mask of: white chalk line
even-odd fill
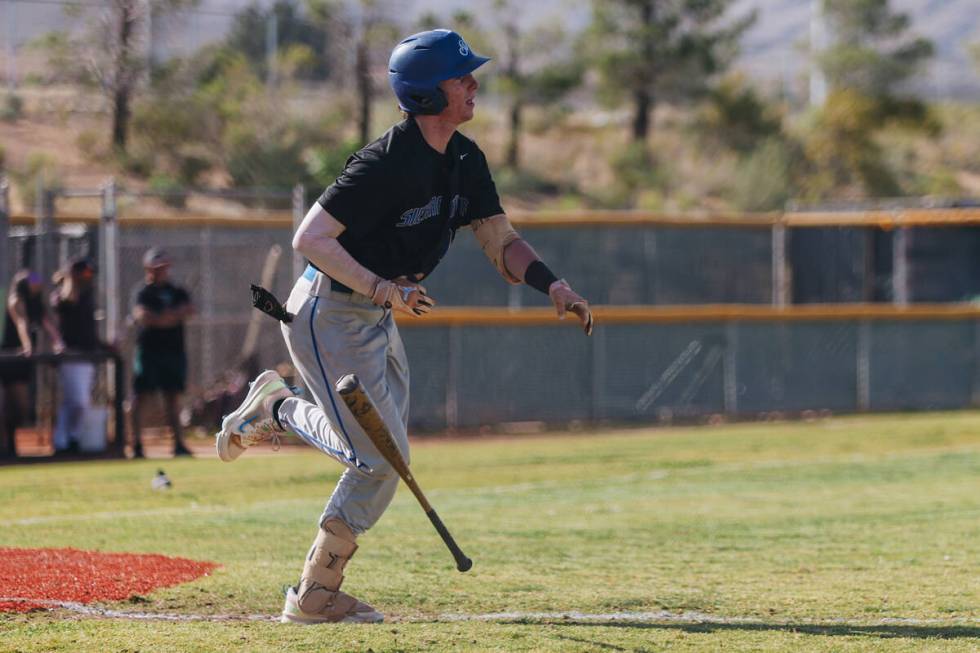
[[[290,498],[286,499],[264,501],[233,505],[200,505],[196,504],[176,507],[163,507],[148,509],[98,512],[92,513],[78,513],[59,515],[48,515],[0,521],[0,527],[7,526],[24,526],[69,521],[86,521],[109,520],[131,518],[158,517],[164,515],[185,515],[191,513],[208,514],[206,513],[236,512],[243,506],[251,508],[271,508],[291,504],[301,504],[310,502],[310,498]]]
[[[684,476],[706,473],[731,472],[767,469],[796,468],[813,465],[836,464],[857,464],[870,462],[933,457],[938,455],[979,453],[980,449],[973,445],[959,447],[874,455],[856,454],[799,460],[778,459],[752,462],[737,462],[714,464],[698,464],[686,467],[657,468],[648,472],[584,479],[561,479],[459,488],[439,488],[426,492],[430,497],[520,493],[529,491],[557,489],[571,485],[581,487],[583,480],[606,487],[614,485],[629,485],[639,482],[664,480],[669,477]],[[132,518],[156,517],[170,515],[202,514],[239,511],[243,508],[272,508],[285,505],[309,503],[310,498],[290,498],[229,505],[192,505],[149,509],[39,516],[0,521],[0,528],[7,526],[26,526],[68,521],[78,522]],[[680,466],[689,461],[671,461]]]
[[[542,612],[528,612],[514,611],[478,614],[448,613],[430,616],[386,616],[385,623],[448,623],[471,622],[499,623],[574,622],[586,622],[602,625],[606,623],[672,623],[718,625],[750,625],[780,627],[884,627],[900,625],[915,627],[943,626],[948,627],[980,625],[980,618],[940,619],[925,619],[894,617],[873,620],[851,621],[843,618],[764,621],[757,617],[722,616],[693,611],[674,612],[662,610],[633,612],[589,613],[574,611]],[[279,615],[244,615],[153,613],[117,610],[75,602],[17,597],[0,597],[0,602],[15,603],[19,602],[42,606],[49,610],[61,609],[92,617],[144,621],[197,622],[278,622]]]

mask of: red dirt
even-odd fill
[[[158,588],[172,586],[207,575],[219,565],[211,562],[203,562],[152,554],[107,553],[69,548],[59,549],[32,549],[0,548],[0,612],[23,612],[51,606],[44,601],[66,601],[82,603],[123,600],[138,594],[146,594]],[[29,599],[39,599],[40,603],[32,603]]]

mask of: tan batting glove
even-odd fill
[[[581,321],[585,335],[591,335],[594,323],[592,314],[587,301],[572,290],[563,278],[552,283],[549,288],[549,295],[556,309],[559,319],[564,319],[567,311],[574,313]]]
[[[419,317],[429,313],[436,302],[427,295],[424,287],[417,283],[410,281],[404,276],[391,281],[382,279],[375,286],[371,299],[375,305],[410,315],[414,317]]]

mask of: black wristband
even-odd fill
[[[554,282],[559,280],[557,276],[540,260],[536,260],[528,266],[524,276],[526,284],[547,295],[550,287]]]

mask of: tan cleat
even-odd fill
[[[384,619],[383,615],[371,606],[339,590],[331,593],[333,598],[319,612],[313,613],[304,612],[298,605],[299,601],[295,587],[289,587],[280,620],[281,623],[294,623],[306,625],[311,625],[327,623],[381,623]]]
[[[348,561],[357,549],[356,536],[344,522],[337,518],[330,518],[321,525],[316,539],[307,557],[299,585],[288,589],[280,621],[284,623],[314,624],[327,623],[379,623],[383,621],[383,615],[369,605],[339,590],[344,578],[343,571]]]

